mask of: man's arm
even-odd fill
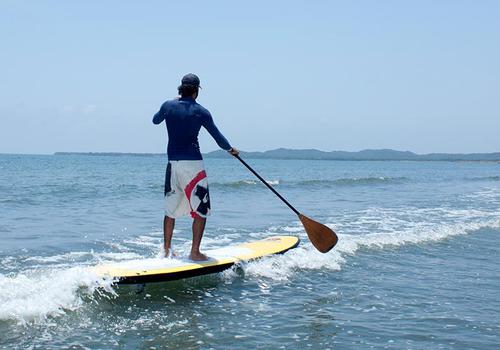
[[[219,147],[227,151],[231,150],[231,146],[228,141],[217,128],[213,121],[213,119],[209,112],[207,112],[207,114],[203,120],[203,124],[202,124],[209,133],[214,139],[217,143]]]
[[[156,124],[160,124],[165,118],[164,106],[162,105],[159,111],[154,115],[153,119],[153,123]]]

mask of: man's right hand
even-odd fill
[[[235,148],[233,147],[229,150],[228,151],[229,153],[234,156],[238,156],[239,155],[239,151]]]

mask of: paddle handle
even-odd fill
[[[234,155],[235,159],[236,158],[247,168],[265,185],[279,198],[297,215],[300,217],[301,215],[294,207],[269,184],[251,167],[242,159],[238,155]]]

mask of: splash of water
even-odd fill
[[[13,277],[0,275],[0,313],[0,320],[12,320],[22,324],[29,322],[45,322],[47,318],[60,316],[69,311],[77,310],[85,304],[85,298],[95,299],[96,293],[100,295],[117,296],[111,286],[113,281],[100,278],[86,268],[82,267],[75,267],[61,270],[48,269],[43,271],[34,271],[21,273]]]

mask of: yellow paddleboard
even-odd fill
[[[300,241],[298,237],[290,236],[276,236],[262,240],[205,251],[204,253],[211,258],[206,261],[193,261],[186,258],[164,258],[142,259],[126,261],[110,264],[99,265],[93,268],[96,273],[100,276],[114,278],[117,284],[141,284],[176,280],[219,272],[229,268],[238,262],[254,260],[268,255],[284,253],[290,249],[297,247]]]

